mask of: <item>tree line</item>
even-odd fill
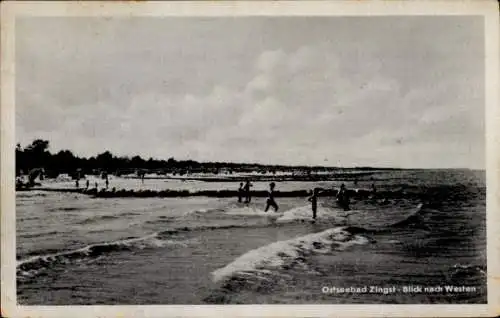
[[[172,157],[167,160],[161,160],[152,158],[144,159],[137,155],[132,157],[122,156],[115,156],[109,151],[105,151],[95,156],[89,157],[81,157],[74,154],[69,150],[61,150],[56,153],[51,153],[49,149],[49,141],[40,139],[36,139],[30,144],[23,148],[19,143],[16,147],[16,175],[28,174],[33,169],[44,169],[45,176],[50,177],[56,177],[60,174],[66,174],[73,175],[77,173],[85,175],[90,174],[99,174],[103,173],[119,175],[123,174],[136,173],[140,174],[146,171],[155,171],[161,174],[172,173],[181,175],[190,172],[208,172],[219,173],[220,169],[224,169],[228,173],[256,170],[267,171],[285,170],[290,167],[275,165],[275,166],[247,163],[209,162],[202,163],[192,160],[176,160]]]
[[[18,142],[16,146],[16,176],[27,174],[32,170],[42,168],[46,177],[56,177],[61,174],[77,175],[98,174],[102,173],[120,175],[134,173],[141,175],[147,171],[162,174],[170,173],[182,175],[191,172],[211,172],[215,174],[220,173],[222,168],[225,173],[258,171],[262,173],[268,172],[285,171],[289,172],[300,171],[308,173],[322,171],[335,172],[353,170],[371,170],[376,169],[371,167],[339,168],[319,166],[300,166],[266,165],[254,163],[208,162],[200,162],[192,160],[176,160],[172,157],[167,160],[151,158],[146,160],[138,155],[130,157],[126,156],[115,156],[109,150],[90,157],[81,157],[74,154],[69,150],[61,150],[56,153],[51,153],[49,141],[41,139],[37,139],[23,148]],[[379,170],[395,170],[391,168],[375,168]]]

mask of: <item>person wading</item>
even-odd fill
[[[250,203],[251,201],[251,196],[250,189],[253,185],[251,184],[249,180],[247,180],[244,187],[244,191],[245,193],[246,199],[244,203]]]
[[[308,199],[309,202],[311,202],[311,207],[314,221],[316,219],[317,213],[317,200],[319,192],[319,188],[315,188],[311,191],[311,195]]]
[[[239,187],[238,192],[238,202],[242,202],[242,199],[244,195],[244,183],[242,182]]]
[[[347,190],[345,186],[345,184],[342,184],[337,194],[336,200],[339,206],[341,207],[346,211],[350,210],[349,203],[349,199]]]
[[[273,182],[270,183],[270,188],[268,192],[268,199],[267,197],[265,212],[267,212],[269,208],[270,207],[272,206],[275,212],[277,212],[279,208],[276,202],[274,197],[274,193],[275,183]]]

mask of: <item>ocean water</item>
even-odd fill
[[[128,304],[346,304],[486,303],[486,189],[484,172],[463,170],[377,172],[373,177],[381,193],[400,193],[385,200],[382,196],[376,199],[354,200],[350,212],[339,209],[332,198],[319,197],[318,219],[313,224],[309,205],[305,198],[277,198],[279,213],[264,213],[265,198],[255,198],[247,205],[237,202],[236,198],[187,197],[183,198],[93,198],[84,194],[40,191],[17,192],[16,196],[17,262],[17,294],[19,303],[25,305]],[[112,178],[110,186],[132,189],[142,188],[199,189],[233,189],[239,187],[237,182],[219,182],[147,180],[142,184],[140,180]],[[277,182],[277,190],[291,190],[338,186],[342,181],[326,182]],[[71,187],[72,181],[45,181],[45,186]],[[371,180],[360,180],[356,187],[369,188]],[[267,183],[255,183],[254,190],[266,189]],[[345,182],[348,187],[355,187],[353,183]]]

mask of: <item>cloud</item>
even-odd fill
[[[17,93],[16,123],[20,142],[27,143],[38,137],[48,138],[55,149],[68,148],[85,155],[93,155],[106,150],[125,155],[138,154],[144,156],[188,158],[199,160],[263,162],[293,164],[381,165],[387,166],[432,167],[478,166],[484,156],[483,72],[480,67],[481,52],[470,46],[470,36],[449,36],[441,31],[419,33],[420,37],[409,35],[426,24],[414,22],[416,27],[394,28],[394,34],[376,33],[376,37],[367,35],[372,30],[367,22],[360,22],[352,28],[360,33],[348,37],[346,32],[305,34],[295,43],[287,29],[276,36],[284,42],[276,44],[263,36],[255,41],[234,35],[229,42],[224,42],[199,26],[182,36],[165,32],[165,38],[153,43],[145,38],[154,28],[121,29],[118,25],[107,25],[98,39],[89,34],[78,39],[89,44],[88,50],[73,36],[79,32],[91,32],[92,26],[73,28],[70,33],[55,27],[53,33],[63,32],[58,41],[32,36],[21,37],[19,61],[30,61],[19,66],[20,84]],[[127,38],[142,43],[136,46],[124,40],[130,33],[138,36]],[[32,45],[40,46],[40,51],[29,49]],[[58,51],[57,59],[53,58],[55,47]]]
[[[264,72],[272,72],[278,70],[279,67],[283,65],[283,60],[286,59],[286,53],[281,50],[274,50],[272,51],[266,51],[262,53],[259,57],[257,61],[257,70]]]

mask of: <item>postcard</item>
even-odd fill
[[[1,151],[2,316],[9,317],[393,317],[492,317],[500,314],[499,219],[498,3],[494,1],[313,1],[79,2],[4,2],[1,6],[2,58]]]

